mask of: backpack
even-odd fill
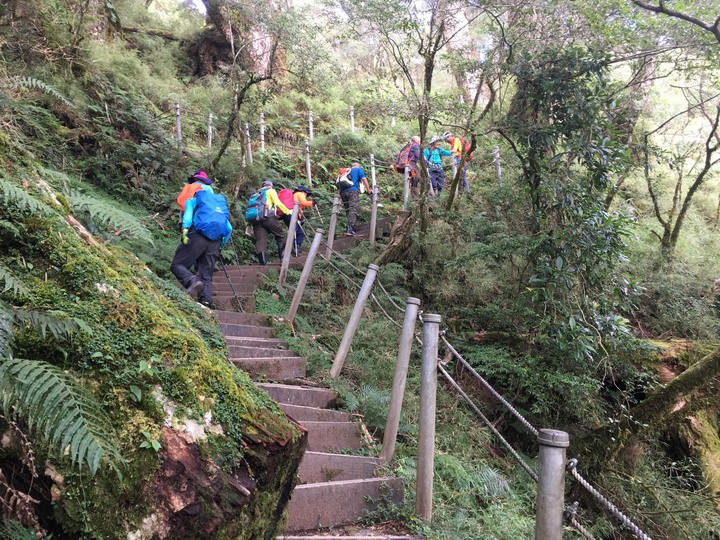
[[[194,229],[210,240],[214,241],[218,240],[227,234],[227,225],[229,217],[229,210],[224,195],[214,194],[204,190],[196,192],[197,205],[193,220]]]
[[[470,162],[473,158],[473,154],[472,153],[468,153],[470,149],[471,144],[468,141],[461,137],[457,137],[460,139],[462,147],[463,147],[463,153],[465,153],[467,157],[466,158],[466,162]]]
[[[338,190],[342,191],[349,188],[354,186],[354,184],[350,178],[350,168],[340,168],[338,174],[336,181],[336,186]]]
[[[278,192],[278,198],[288,209],[292,211],[294,204],[294,191],[288,188],[284,188]],[[283,212],[276,208],[276,217],[283,217]]]
[[[405,172],[406,165],[408,165],[410,160],[410,153],[413,144],[412,141],[404,145],[400,151],[395,162],[395,166],[394,167],[396,172],[401,173]]]
[[[266,189],[255,190],[248,200],[245,212],[245,219],[249,222],[260,222],[267,216],[266,195]]]
[[[193,182],[185,185],[178,196],[177,195],[176,201],[180,208],[180,213],[184,212],[187,200],[188,200],[194,197],[198,191],[203,189],[203,184],[199,182]]]

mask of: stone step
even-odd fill
[[[313,451],[306,451],[298,471],[299,478],[302,484],[350,480],[369,478],[374,478],[377,471],[383,468],[385,461],[380,458],[329,453]]]
[[[338,396],[337,392],[322,388],[269,383],[258,384],[258,386],[266,390],[271,397],[280,404],[298,405],[308,407],[327,408],[331,408]]]
[[[299,421],[300,425],[308,431],[308,438],[307,449],[311,451],[324,452],[332,452],[350,449],[358,449],[363,447],[359,424],[352,422],[329,422],[307,421]]]
[[[213,294],[231,295],[234,293],[242,296],[253,294],[258,284],[254,282],[249,282],[239,281],[234,278],[231,278],[233,286],[232,288],[227,280],[223,277],[222,281],[218,281],[217,276],[213,282]]]
[[[276,537],[276,540],[422,540],[422,537],[410,536],[402,536],[366,533],[368,534],[336,535],[331,534],[319,535],[283,535]]]
[[[214,310],[213,313],[218,321],[222,323],[229,323],[250,325],[263,326],[272,326],[269,317],[265,315],[253,313],[244,313],[233,311]]]
[[[298,485],[294,490],[288,508],[288,531],[314,530],[320,528],[332,527],[357,521],[368,513],[377,509],[377,502],[381,499],[388,499],[396,504],[401,504],[403,495],[403,488],[401,480],[397,478],[374,478]]]
[[[284,380],[289,379],[302,378],[306,376],[305,363],[305,359],[301,357],[274,357],[272,358],[256,358],[230,359],[231,363],[249,374],[253,378],[261,376],[269,380]]]
[[[280,404],[284,412],[299,423],[305,421],[334,422],[348,422],[352,421],[352,416],[350,413],[333,409],[327,409],[286,404]]]
[[[240,337],[263,338],[272,338],[272,329],[269,327],[250,325],[227,323],[220,323],[220,329],[222,334],[227,337]]]
[[[214,305],[214,309],[229,311],[238,310],[238,302],[232,295],[221,297],[219,297],[213,293],[212,300]],[[243,311],[247,313],[252,313],[255,309],[255,301],[254,294],[250,296],[240,296],[239,299]]]
[[[225,338],[229,348],[232,346],[253,347],[289,350],[289,345],[287,341],[273,338],[262,338],[242,337],[226,336]]]
[[[238,359],[261,358],[277,358],[298,357],[299,355],[287,349],[273,348],[265,348],[246,346],[241,346],[228,344],[229,354],[232,360]]]

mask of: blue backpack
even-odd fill
[[[249,223],[258,222],[264,220],[267,214],[266,201],[266,189],[261,189],[254,192],[249,199],[246,206],[245,218]]]
[[[208,191],[200,190],[195,195],[197,203],[196,209],[193,220],[193,224],[195,229],[208,239],[212,241],[219,240],[227,234],[227,224],[229,217],[229,212],[226,200],[223,195],[213,194]]]

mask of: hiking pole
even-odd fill
[[[321,222],[322,227],[324,228],[324,221],[320,212],[319,213],[319,208],[318,210],[317,205],[313,205],[314,208]]]
[[[229,275],[227,271],[223,262],[222,257],[220,257],[219,260],[224,273],[232,291],[236,306],[240,312],[244,312],[241,300],[240,299],[236,292]]]
[[[235,259],[235,262],[238,267],[240,266],[240,263],[238,254],[231,233],[230,238],[230,243],[232,247]]]

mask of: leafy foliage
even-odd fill
[[[126,234],[146,241],[152,243],[152,235],[149,230],[132,215],[107,203],[76,191],[72,191],[70,195],[69,199],[74,208],[88,212],[92,218],[100,222],[115,228],[114,234]]]
[[[4,293],[10,290],[15,294],[25,296],[30,292],[25,285],[23,285],[19,277],[14,275],[8,268],[1,264],[0,265],[0,281],[4,282],[4,286],[0,292],[0,293]]]
[[[91,395],[84,391],[62,370],[44,361],[7,358],[0,365],[0,386],[1,406],[4,415],[13,418],[26,417],[30,431],[41,434],[60,459],[68,447],[71,464],[87,466],[92,474],[96,474],[102,458],[108,459],[115,467],[124,462],[114,441],[116,437],[101,408]]]
[[[7,205],[14,205],[21,210],[34,213],[47,214],[52,210],[46,205],[40,202],[25,190],[18,187],[12,184],[4,178],[0,184],[0,191],[3,201]]]
[[[39,90],[46,94],[51,96],[60,101],[69,107],[73,107],[73,104],[53,86],[33,77],[15,77],[7,80],[3,86],[11,88],[26,88]]]

